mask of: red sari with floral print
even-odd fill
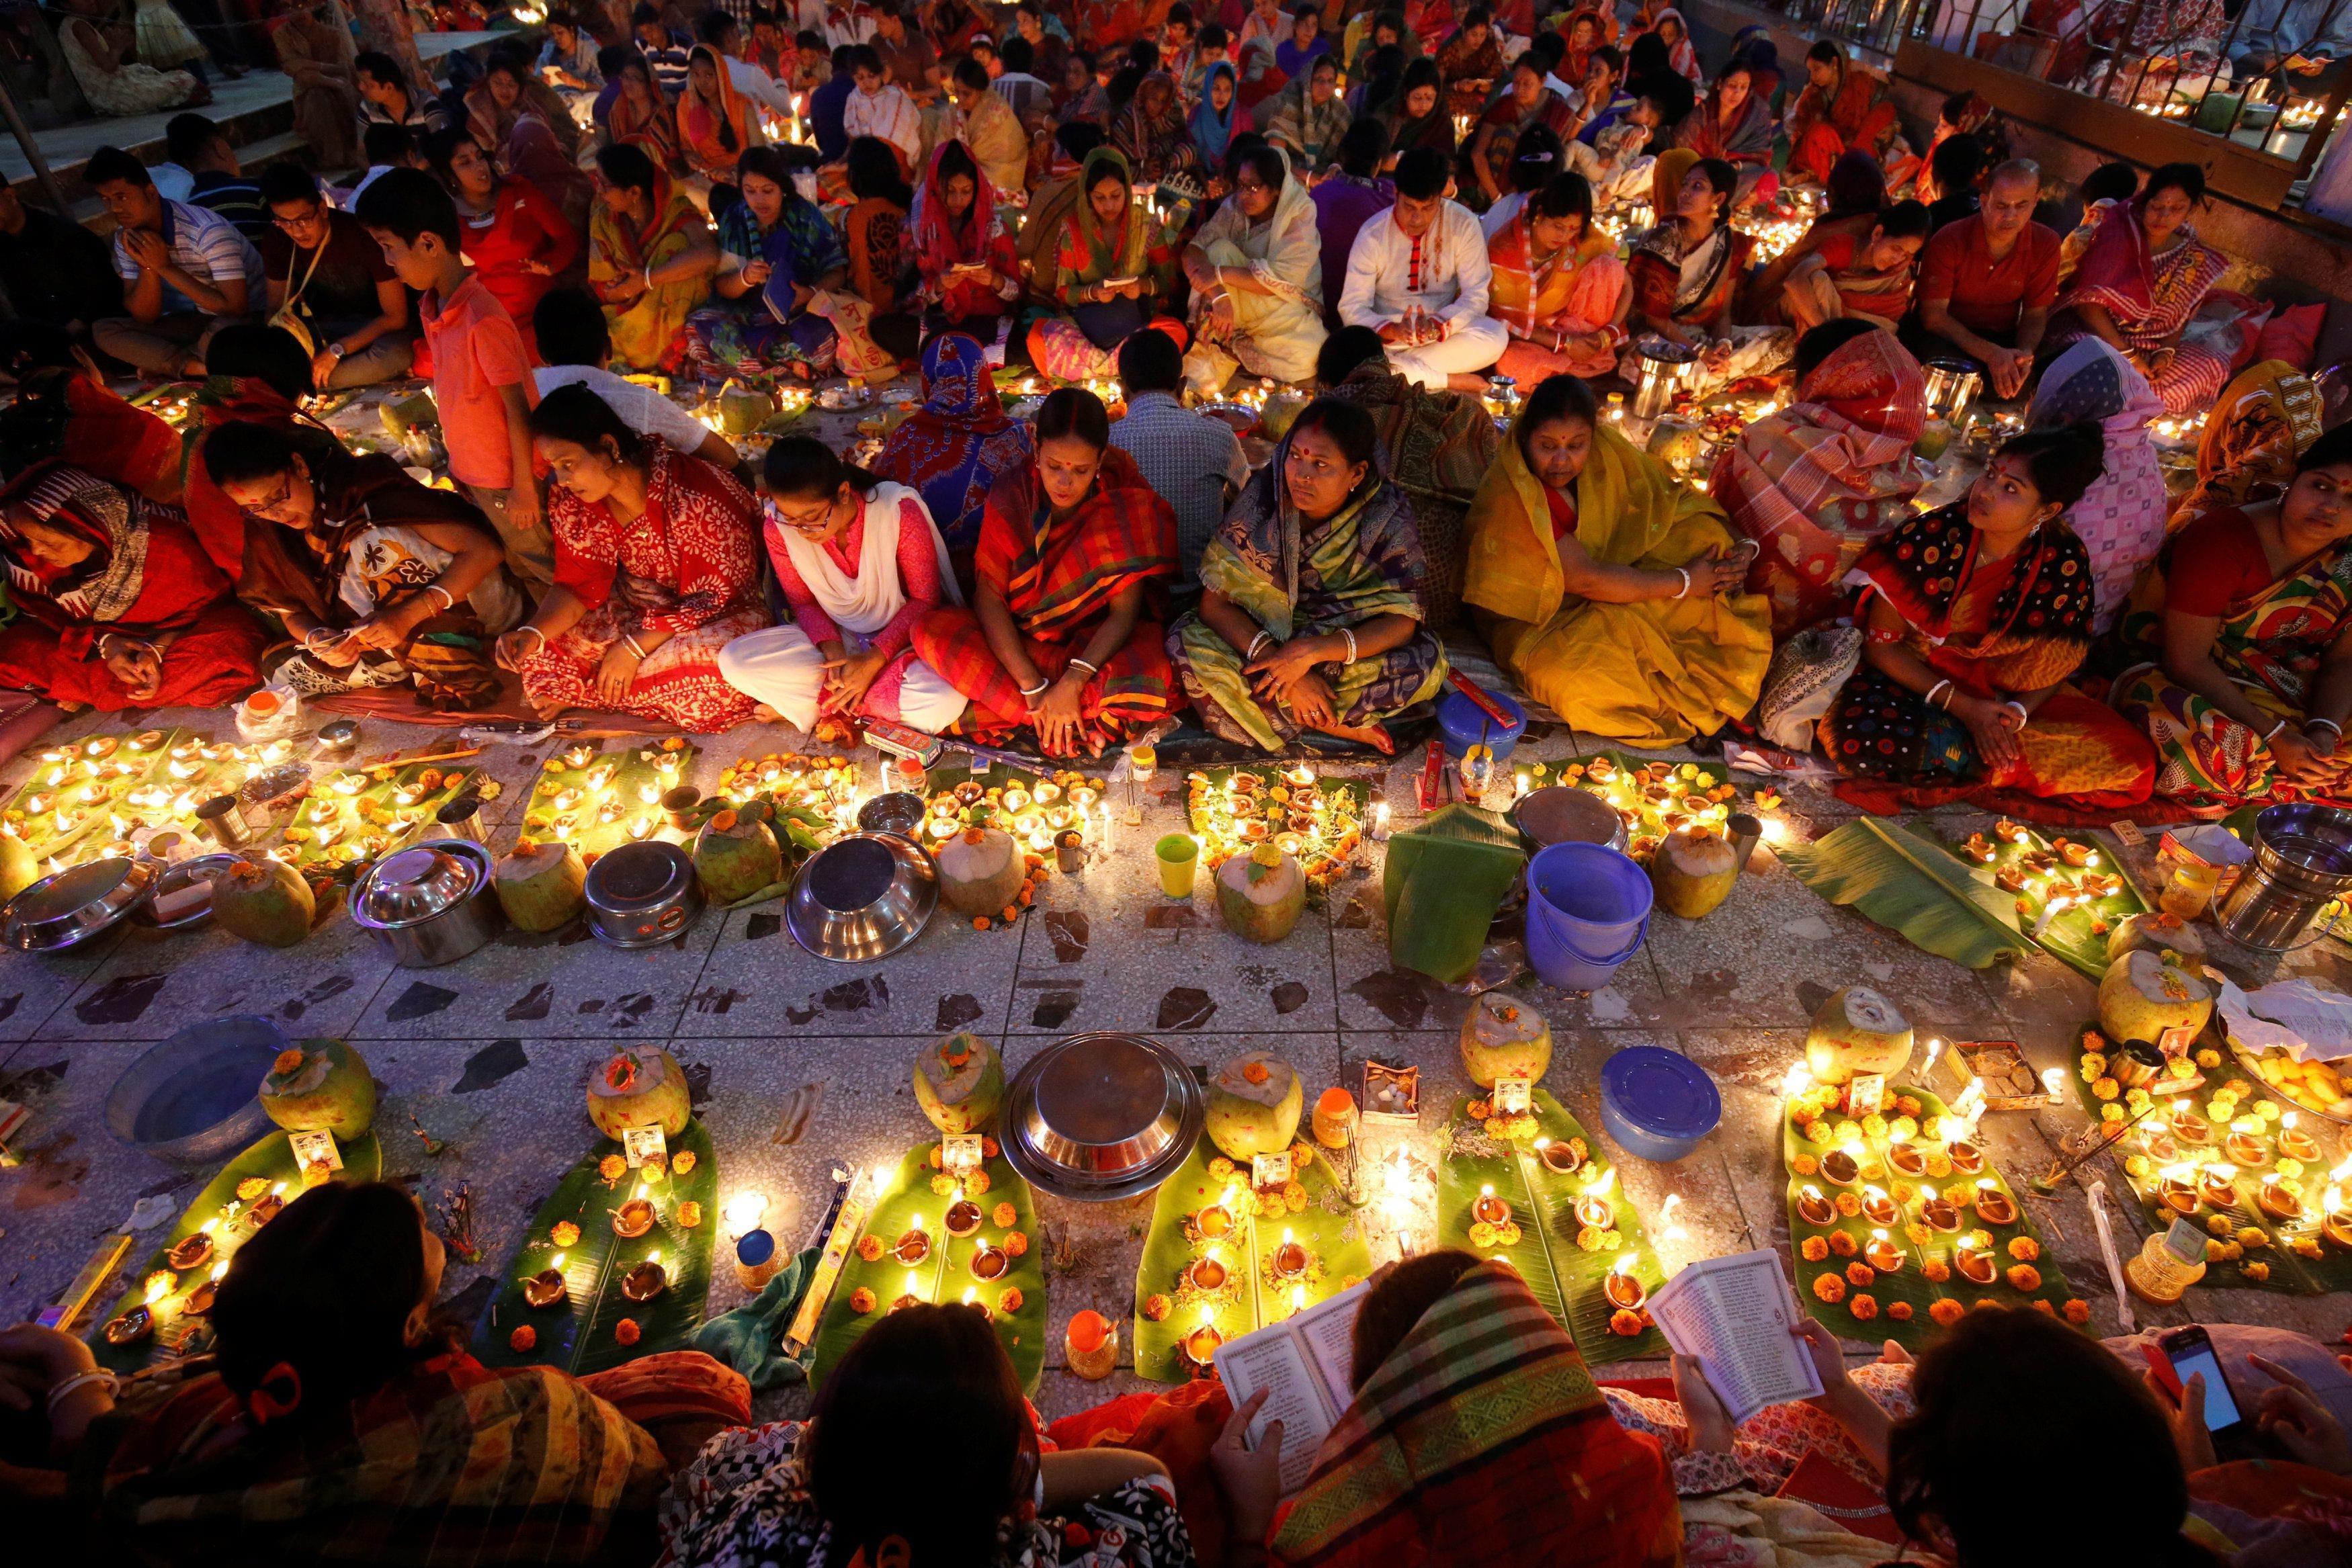
[[[717,654],[733,638],[769,624],[758,593],[757,503],[732,477],[693,456],[677,454],[656,439],[648,441],[646,502],[643,516],[624,524],[604,504],[583,502],[562,486],[551,486],[549,513],[555,538],[555,581],[588,607],[583,620],[521,661],[524,692],[535,705],[606,709],[596,690],[598,670],[606,653],[628,635],[669,634],[640,664],[619,710],[701,734],[723,731],[751,717],[755,702],[719,675]]]

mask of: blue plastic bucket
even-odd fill
[[[1464,694],[1451,691],[1440,703],[1437,715],[1444,751],[1449,758],[1459,759],[1472,745],[1487,744],[1497,762],[1508,758],[1528,726],[1524,708],[1507,695],[1491,692],[1486,695],[1509,718],[1508,727],[1499,727]]]
[[[1563,989],[1593,991],[1607,985],[1616,969],[1637,952],[1644,940],[1654,895],[1648,876],[1630,857],[1603,844],[1569,841],[1542,849],[1528,862],[1526,939],[1530,963],[1545,983]]]
[[[1618,1051],[1605,1061],[1600,1077],[1602,1126],[1619,1145],[1639,1157],[1657,1163],[1670,1163],[1688,1156],[1719,1124],[1722,1107],[1718,1088],[1703,1068],[1675,1051],[1654,1046],[1635,1046]]]

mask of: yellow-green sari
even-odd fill
[[[650,200],[655,217],[642,228],[599,200],[594,208],[590,227],[589,279],[605,310],[615,368],[641,371],[675,367],[684,350],[686,318],[709,297],[712,285],[708,275],[683,281],[661,284],[622,304],[614,296],[619,287],[684,253],[708,224],[687,194],[657,167]]]

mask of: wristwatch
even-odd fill
[[[339,341],[330,343],[326,348],[326,352],[338,360],[347,357],[347,351],[343,344]]]

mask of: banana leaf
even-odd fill
[[[114,831],[114,821],[160,829],[169,823],[193,834],[194,821],[165,808],[136,805],[126,799],[134,790],[149,785],[163,785],[174,795],[201,800],[243,781],[245,764],[226,758],[173,759],[171,749],[199,739],[184,727],[92,737],[42,748],[30,776],[14,791],[0,817],[38,860],[71,864],[90,858],[100,845],[130,834]],[[175,759],[187,775],[184,779],[169,770]],[[68,826],[58,828],[57,812],[68,813]],[[84,790],[97,789],[97,800],[82,800]],[[138,744],[144,737],[155,737],[142,748]]]
[[[1928,952],[1978,970],[2022,956],[2027,948],[2010,898],[1981,874],[1937,844],[1906,829],[1865,815],[1806,845],[1781,850],[1780,856],[1802,883],[1831,903],[1852,907]]]
[[[1939,1333],[1932,1309],[1948,1300],[1965,1311],[1986,1300],[2006,1307],[2044,1302],[2062,1316],[2074,1292],[2027,1209],[1989,1155],[1979,1172],[1944,1171],[1907,1178],[1886,1162],[1891,1134],[1865,1124],[1845,1140],[1835,1136],[1844,1117],[1834,1111],[1821,1119],[1829,1136],[1815,1139],[1783,1103],[1784,1157],[1789,1168],[1787,1201],[1799,1300],[1816,1319],[1843,1337],[1874,1343],[1891,1337],[1916,1353]],[[1931,1230],[1921,1218],[1920,1205],[1932,1191],[1975,1190],[1987,1181],[2009,1198],[2017,1217],[2011,1224],[1992,1226],[1964,1207],[1958,1233]],[[1858,1198],[1874,1186],[1892,1197],[1899,1207],[1895,1225],[1875,1226],[1864,1215],[1836,1212],[1828,1227],[1813,1225],[1800,1214],[1799,1197],[1809,1187],[1832,1201],[1843,1193]],[[1923,1126],[1948,1113],[1940,1098],[1922,1087],[1888,1083],[1886,1124],[1906,1114]],[[1993,1284],[1979,1287],[1950,1266],[1956,1241],[1973,1232],[1982,1232],[1997,1271]],[[1800,1168],[1801,1158],[1815,1165],[1833,1149],[1857,1145],[1864,1149],[1863,1176],[1850,1188],[1838,1188],[1817,1171]],[[1893,1273],[1869,1270],[1861,1251],[1879,1230],[1906,1255]],[[1851,1237],[1856,1251],[1850,1257],[1830,1249],[1820,1260],[1807,1260],[1802,1249],[1807,1239],[1819,1239],[1831,1249],[1837,1233]],[[2029,1290],[2011,1284],[2007,1272],[2022,1261],[2040,1274]],[[1824,1301],[1816,1281],[1839,1276],[1839,1300]],[[2009,1249],[2020,1238],[2030,1239],[2035,1257],[2020,1260]],[[1875,1306],[1874,1316],[1856,1316],[1855,1302],[1865,1295]],[[1948,1270],[1947,1280],[1931,1281],[1924,1271],[1932,1261]],[[1844,1271],[1858,1265],[1875,1277],[1858,1285]],[[1942,1144],[1923,1135],[1915,1142],[1941,1157]],[[1906,1321],[1890,1311],[1900,1302],[1911,1310]]]
[[[902,1160],[889,1192],[868,1213],[860,1241],[872,1237],[885,1250],[870,1260],[853,1249],[835,1285],[812,1345],[811,1386],[819,1386],[834,1364],[904,1294],[935,1303],[970,1299],[985,1309],[1026,1390],[1034,1393],[1042,1376],[1048,1322],[1047,1288],[1031,1187],[1000,1155],[983,1161],[988,1190],[970,1196],[982,1210],[982,1228],[969,1238],[949,1237],[942,1216],[956,1194],[936,1192],[931,1157],[942,1146],[935,1141],[916,1146]],[[1021,1234],[1027,1245],[998,1278],[982,1282],[971,1272],[970,1260],[984,1243],[1004,1251],[1006,1236]],[[930,1243],[928,1254],[914,1268],[899,1262],[890,1250],[919,1217]],[[875,1305],[858,1312],[850,1298],[860,1288],[872,1291]],[[995,1224],[995,1207],[1009,1202],[1015,1211],[1011,1227]],[[1020,1291],[1019,1305],[1008,1312],[1002,1305],[1008,1290]]]
[[[589,860],[632,841],[635,822],[651,818],[654,836],[664,836],[670,825],[658,804],[661,795],[690,775],[698,748],[690,745],[673,749],[647,737],[596,752],[576,768],[570,759],[571,746],[558,747],[545,760],[521,819],[520,835],[542,839],[560,835]],[[567,810],[556,804],[559,795],[574,790],[584,798]],[[608,800],[622,808],[611,821],[601,821],[599,807]],[[611,769],[601,786],[590,781],[600,769]]]
[[[1243,768],[1221,767],[1193,770],[1186,776],[1189,827],[1202,841],[1202,872],[1211,875],[1229,855],[1249,850],[1247,833],[1254,811],[1258,813],[1256,827],[1276,836],[1289,833],[1286,811],[1278,810],[1289,801],[1285,768],[1267,765]],[[1363,780],[1324,777],[1316,781],[1318,799],[1311,827],[1297,835],[1296,857],[1308,874],[1310,897],[1320,904],[1340,864],[1353,860],[1362,841],[1362,825],[1370,811],[1370,788]],[[1238,797],[1228,794],[1227,785],[1237,773],[1255,778],[1255,794]],[[1279,814],[1265,816],[1271,808]]]
[[[1441,1134],[1438,1207],[1440,1244],[1507,1259],[1593,1364],[1666,1354],[1664,1341],[1644,1313],[1631,1335],[1612,1326],[1615,1308],[1604,1292],[1604,1281],[1621,1257],[1633,1256],[1629,1272],[1651,1293],[1666,1279],[1664,1268],[1645,1236],[1641,1219],[1597,1143],[1547,1090],[1538,1087],[1530,1101],[1538,1130],[1526,1143],[1495,1138],[1467,1114],[1465,1097]],[[1488,1187],[1510,1205],[1522,1239],[1516,1246],[1479,1245],[1472,1234],[1475,1204]],[[1581,1247],[1577,1205],[1598,1183],[1597,1197],[1610,1205],[1618,1244]],[[1570,1174],[1552,1171],[1533,1151],[1534,1138],[1582,1145],[1588,1152],[1582,1165]]]
[[[1498,816],[1465,803],[1447,806],[1412,830],[1397,831],[1390,840],[1385,860],[1383,890],[1391,963],[1450,984],[1473,970],[1493,918],[1523,870],[1527,860],[1517,831]]]
[[[275,1129],[232,1159],[200,1193],[164,1238],[132,1275],[132,1284],[95,1324],[96,1331],[145,1300],[145,1281],[157,1270],[169,1271],[168,1252],[210,1223],[216,1241],[212,1255],[200,1265],[180,1272],[169,1292],[153,1303],[158,1331],[148,1338],[125,1346],[110,1345],[101,1332],[92,1332],[89,1342],[99,1365],[124,1375],[146,1366],[156,1354],[158,1342],[173,1335],[187,1295],[213,1275],[256,1229],[249,1222],[250,1203],[237,1199],[237,1187],[247,1180],[262,1180],[289,1201],[304,1188],[286,1132]],[[372,1132],[338,1146],[344,1166],[331,1179],[356,1182],[377,1180],[382,1171],[381,1150]]]
[[[604,1138],[569,1172],[539,1213],[477,1330],[473,1354],[488,1366],[548,1364],[578,1375],[604,1370],[642,1355],[685,1346],[703,1322],[719,1216],[717,1167],[707,1129],[696,1118],[668,1145],[671,1159],[690,1152],[696,1158],[692,1170],[648,1184],[635,1171],[609,1184],[598,1169],[603,1159],[624,1153],[619,1143]],[[641,1194],[656,1203],[659,1220],[646,1235],[631,1240],[615,1235],[611,1218],[625,1200]],[[656,1253],[669,1278],[666,1290],[648,1302],[632,1301],[622,1291],[623,1277]],[[532,1308],[522,1296],[523,1282],[549,1267],[561,1268],[567,1288],[566,1301],[545,1309]],[[556,1244],[551,1230],[561,1221],[578,1226],[581,1237],[568,1247]],[[527,1351],[514,1348],[510,1336],[525,1323],[536,1330],[536,1344]],[[624,1318],[635,1322],[640,1337],[625,1346],[614,1335]],[[681,1226],[679,1209],[688,1200],[701,1206],[698,1224]]]
[[[2116,854],[2083,834],[2051,841],[2031,828],[2020,828],[2017,840],[2006,840],[1991,834],[1978,835],[1991,852],[1988,864],[1996,873],[2030,860],[2043,863],[2021,867],[2026,877],[2024,891],[2012,896],[2025,901],[2033,913],[2018,916],[2026,936],[2095,982],[2102,978],[2109,966],[2106,952],[2108,932],[2126,917],[2150,910]],[[2079,892],[2079,878],[2085,873],[2117,875],[2117,892],[2091,902],[2075,904],[2044,921],[2052,894]],[[2060,845],[2077,845],[2091,852],[2095,863],[2075,868],[2060,858],[2054,866],[2045,863],[2060,852]],[[1958,851],[1969,862],[1975,861],[1964,843]]]
[[[1232,1172],[1205,1137],[1159,1190],[1137,1277],[1134,1361],[1137,1376],[1161,1382],[1183,1382],[1195,1372],[1180,1345],[1206,1322],[1227,1341],[1276,1322],[1370,1276],[1373,1267],[1360,1218],[1345,1199],[1328,1160],[1317,1154],[1294,1177],[1305,1199],[1299,1207],[1260,1218],[1243,1201],[1250,1198],[1248,1166]],[[1213,1245],[1229,1275],[1217,1291],[1202,1292],[1188,1277],[1192,1264],[1209,1249],[1191,1230],[1191,1220],[1205,1206],[1223,1203],[1233,1218],[1233,1228]],[[1275,1277],[1272,1259],[1286,1234],[1306,1247],[1308,1255],[1306,1271],[1296,1281]],[[1157,1298],[1168,1303],[1165,1314],[1155,1320],[1148,1309]]]

